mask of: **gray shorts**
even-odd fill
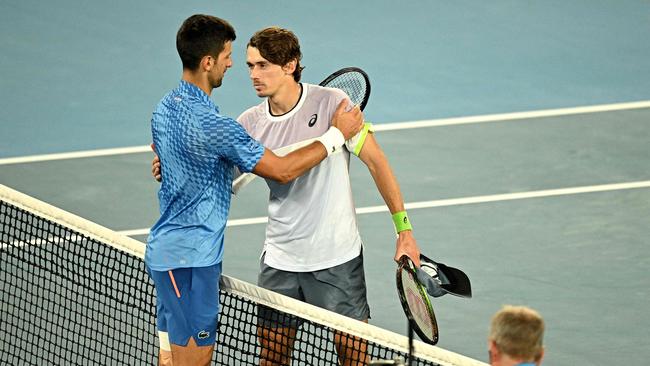
[[[260,272],[258,276],[258,286],[285,295],[357,320],[365,320],[371,317],[367,299],[362,252],[358,257],[340,265],[321,270],[309,272],[293,272],[276,269],[265,264],[263,255],[260,264]],[[287,320],[280,320],[279,315],[270,314],[268,308],[260,308],[260,315],[264,320],[288,324]],[[297,325],[294,319],[290,322],[293,327]]]

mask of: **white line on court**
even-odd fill
[[[633,102],[566,108],[521,112],[461,117],[407,122],[387,123],[377,124],[374,126],[376,131],[382,131],[445,126],[452,125],[508,121],[570,115],[596,113],[635,109],[650,108],[650,101]]]
[[[34,155],[0,159],[0,165],[20,164],[37,162],[61,160],[69,159],[84,158],[117,155],[150,152],[152,151],[149,145],[145,146],[139,146],[118,148],[114,148],[82,151],[50,154]]]
[[[409,210],[427,208],[441,207],[504,201],[577,194],[623,190],[645,188],[650,188],[650,181],[639,181],[635,182],[585,186],[564,188],[513,193],[489,195],[460,198],[405,203],[405,208]],[[238,226],[259,224],[263,224],[267,222],[267,217],[253,217],[251,218],[228,220],[227,226]],[[383,205],[358,208],[355,210],[358,215],[382,212],[387,212],[389,208]],[[118,233],[128,236],[145,235],[149,234],[149,228],[120,231]]]
[[[375,131],[384,131],[431,127],[466,124],[508,121],[548,117],[605,112],[646,108],[650,108],[650,100],[644,101],[577,107],[520,112],[472,116],[415,121],[375,124]],[[47,161],[117,155],[150,152],[150,146],[140,146],[71,152],[17,157],[0,159],[0,165],[4,165],[28,163]]]

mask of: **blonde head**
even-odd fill
[[[506,305],[492,317],[489,340],[492,341],[500,352],[509,356],[514,359],[518,359],[526,361],[540,361],[544,353],[543,342],[544,326],[544,321],[538,312],[525,306],[516,306]]]

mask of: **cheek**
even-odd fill
[[[280,80],[281,80],[282,74],[274,70],[270,70],[265,73],[264,74],[264,79],[265,77],[267,83],[274,85],[279,84]]]

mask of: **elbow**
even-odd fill
[[[278,168],[276,172],[274,180],[281,184],[286,184],[292,181],[297,178],[300,174],[299,169],[293,164],[286,161],[282,161],[286,164],[281,164]]]
[[[295,174],[292,174],[288,172],[281,172],[277,177],[276,181],[281,184],[286,184],[290,182],[296,178]]]
[[[294,174],[286,170],[277,170],[272,173],[268,178],[269,178],[276,182],[280,184],[286,184],[290,182],[296,178],[297,176]]]

